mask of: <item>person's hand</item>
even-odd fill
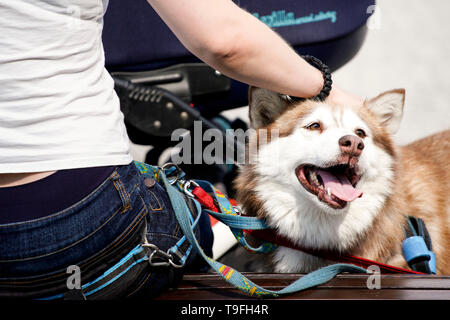
[[[357,106],[363,105],[364,101],[365,100],[356,95],[346,91],[333,84],[332,90],[331,91],[327,99],[326,100],[336,104],[342,105],[346,105]]]

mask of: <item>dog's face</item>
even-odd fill
[[[404,90],[395,90],[384,93],[360,106],[343,106],[311,101],[294,104],[282,96],[260,88],[250,88],[250,117],[252,127],[260,133],[258,138],[252,139],[250,144],[258,144],[257,153],[247,170],[251,170],[255,183],[242,188],[241,193],[252,192],[263,208],[262,214],[284,234],[294,239],[319,244],[317,239],[328,239],[352,241],[350,234],[365,229],[383,204],[391,189],[395,152],[390,136],[398,127],[402,113],[404,98]],[[266,143],[260,137],[271,136]],[[241,197],[245,203],[246,196]]]

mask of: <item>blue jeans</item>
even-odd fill
[[[67,292],[68,266],[79,266],[82,284],[96,278],[117,262],[144,239],[165,251],[174,245],[183,235],[175,218],[172,207],[164,188],[155,181],[149,184],[139,172],[135,165],[131,164],[117,168],[105,181],[86,197],[74,205],[50,216],[30,221],[0,225],[0,297],[15,297],[38,298]],[[162,268],[151,268],[149,264],[144,263],[106,289],[97,293],[89,298],[119,298],[137,294],[154,297],[170,286],[174,286],[181,277],[186,268],[198,266],[195,253],[189,256],[184,269]],[[206,253],[211,255],[212,235],[208,217],[203,214],[196,234]]]

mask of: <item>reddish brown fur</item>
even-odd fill
[[[408,268],[401,252],[401,244],[404,237],[403,230],[406,222],[403,215],[413,215],[424,220],[431,236],[437,260],[437,274],[450,274],[450,199],[449,195],[450,185],[450,131],[442,132],[397,149],[385,128],[378,123],[375,117],[368,109],[359,107],[355,110],[358,114],[369,126],[373,135],[374,143],[392,156],[396,160],[395,175],[392,195],[388,199],[367,233],[361,236],[358,244],[349,253],[396,266]],[[237,199],[247,213],[260,217],[266,216],[261,200],[256,196],[255,190],[257,177],[252,165],[246,165],[235,182],[237,192]],[[266,127],[269,132],[274,129],[278,130],[281,137],[292,133],[299,119],[310,113],[314,105],[308,101],[286,111],[275,121]],[[335,109],[340,106],[330,106]]]
[[[448,194],[450,183],[450,130],[420,140],[399,149],[393,194],[388,200],[368,233],[362,237],[360,244],[351,252],[368,258],[399,266],[406,267],[406,263],[401,256],[401,242],[403,238],[404,214],[418,217],[424,220],[431,236],[437,261],[437,270],[439,274],[450,274],[450,200]]]

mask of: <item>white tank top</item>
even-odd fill
[[[103,25],[103,15],[106,10],[108,0],[0,0],[0,173],[34,172],[86,167],[127,164],[133,160],[129,152],[129,143],[113,81],[104,67],[104,54],[101,36]]]

